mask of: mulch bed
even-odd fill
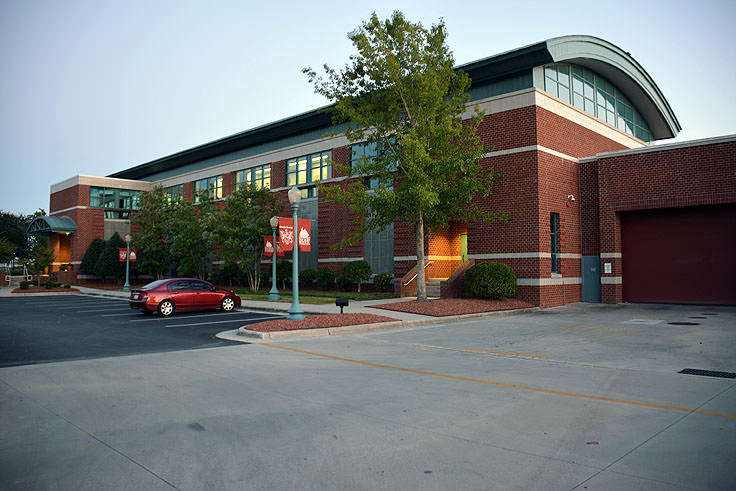
[[[438,299],[425,302],[411,301],[377,305],[370,306],[374,308],[439,317],[467,314],[500,311],[535,307],[533,304],[516,299],[487,300],[479,299],[447,298],[449,299]]]
[[[303,321],[282,319],[262,322],[249,325],[245,329],[261,332],[272,332],[309,329],[339,327],[395,321],[398,319],[372,314],[353,313],[351,314],[337,314],[307,315]]]
[[[48,293],[52,292],[57,293],[59,292],[64,293],[75,292],[79,292],[79,290],[72,288],[65,288],[61,287],[49,288],[34,286],[29,286],[29,288],[24,290],[19,288],[14,289],[11,293]]]

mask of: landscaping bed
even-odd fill
[[[516,299],[505,299],[495,300],[477,299],[450,298],[446,299],[438,299],[425,302],[411,301],[369,306],[375,308],[439,317],[478,313],[510,310],[535,307],[535,305]]]
[[[308,315],[302,320],[292,320],[282,319],[260,322],[246,326],[245,329],[260,332],[272,332],[298,330],[340,327],[375,323],[396,321],[397,319],[379,315],[359,313],[354,313],[350,314],[336,314]]]
[[[47,288],[43,286],[40,287],[36,286],[30,286],[26,289],[15,288],[11,293],[68,293],[73,292],[78,294],[79,290],[72,288],[65,288],[61,287]]]

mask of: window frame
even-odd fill
[[[197,180],[193,182],[193,203],[200,203],[200,193],[205,192],[205,191],[209,194],[209,198],[215,200],[222,199],[223,195],[223,176],[219,175]],[[206,187],[202,188],[199,183],[206,183]]]
[[[235,189],[255,183],[257,189],[271,189],[271,163],[256,166],[240,170],[235,172],[234,181],[234,185]],[[256,176],[260,170],[260,177]]]
[[[332,150],[327,150],[285,160],[285,185],[288,187],[312,184],[332,178]],[[318,179],[314,179],[314,174],[316,170],[319,175]],[[315,157],[318,157],[319,165],[315,166]]]
[[[550,212],[550,233],[551,255],[551,274],[560,274],[560,241],[561,237],[560,230],[560,214],[555,212]]]

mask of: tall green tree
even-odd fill
[[[269,221],[272,216],[278,215],[283,207],[276,194],[272,193],[266,188],[258,189],[253,183],[236,189],[228,198],[217,220],[218,226],[219,247],[218,254],[224,261],[226,265],[236,265],[247,277],[251,290],[258,290],[260,286],[260,267],[263,256],[264,236],[272,233]]]
[[[14,258],[16,249],[15,245],[10,243],[4,236],[4,234],[0,232],[0,262],[9,262]]]
[[[201,279],[206,279],[212,260],[212,250],[216,242],[217,220],[213,200],[204,192],[199,198],[199,203],[195,204],[182,200],[172,207],[171,218],[171,227],[174,232],[170,244],[170,249],[177,264],[177,273],[182,276],[195,276]]]
[[[174,233],[172,226],[172,216],[174,208],[179,205],[179,201],[171,202],[163,187],[156,186],[151,193],[146,193],[141,197],[139,209],[135,213],[131,220],[133,224],[138,225],[138,232],[134,235],[135,246],[137,250],[137,261],[139,270],[152,275],[159,279],[163,273],[167,271],[173,260],[171,249]]]
[[[55,259],[53,252],[49,248],[48,239],[43,236],[36,236],[30,253],[26,258],[21,261],[29,270],[37,275],[38,286],[40,286],[40,275],[49,267],[50,267]]]
[[[33,242],[30,238],[26,236],[25,231],[28,225],[33,218],[38,215],[38,212],[32,215],[15,214],[8,212],[0,211],[0,235],[4,235],[5,239],[13,248],[13,257],[16,256],[22,258],[30,256],[33,246]]]
[[[343,70],[337,71],[326,65],[324,79],[310,68],[304,70],[317,92],[335,103],[331,109],[334,124],[346,124],[345,135],[351,143],[363,142],[376,148],[376,156],[359,158],[346,172],[350,176],[375,176],[379,187],[369,192],[362,179],[345,186],[320,186],[325,197],[347,205],[355,214],[358,230],[340,245],[357,242],[367,229],[383,229],[398,218],[407,220],[415,226],[418,276],[418,300],[426,300],[424,260],[425,255],[424,238],[426,229],[447,228],[451,221],[483,220],[488,222],[507,216],[480,208],[473,200],[475,194],[488,196],[498,175],[494,170],[480,165],[479,161],[488,150],[476,133],[483,116],[476,107],[472,117],[462,120],[470,99],[468,74],[454,70],[454,58],[446,43],[446,28],[442,21],[428,29],[407,20],[401,12],[394,12],[390,19],[381,22],[375,14],[359,28],[348,35],[357,51]]]

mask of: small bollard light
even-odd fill
[[[336,306],[340,307],[340,312],[342,315],[343,311],[343,308],[348,306],[349,304],[349,299],[347,298],[336,298]]]

